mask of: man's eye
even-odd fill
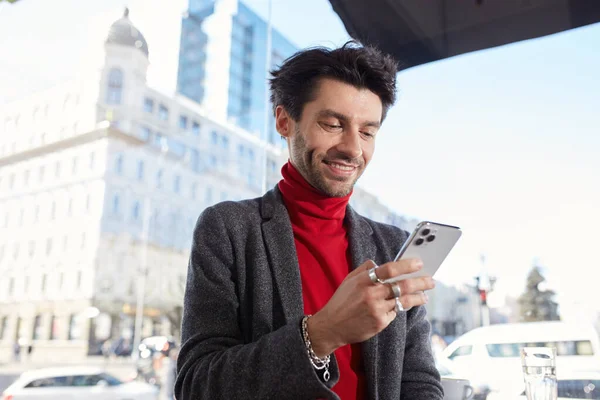
[[[371,138],[375,136],[375,134],[370,132],[362,132],[363,135],[369,138]]]
[[[328,128],[334,129],[338,129],[341,128],[341,125],[337,125],[325,124]]]

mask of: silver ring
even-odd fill
[[[396,297],[395,300],[396,305],[395,308],[396,313],[399,314],[400,312],[405,311],[405,310],[403,306],[398,297]]]
[[[382,284],[385,282],[378,278],[378,277],[375,271],[379,267],[376,265],[368,271],[368,274],[371,281],[375,284]]]
[[[393,292],[395,298],[398,299],[401,295],[401,290],[398,284],[390,284],[390,286]]]

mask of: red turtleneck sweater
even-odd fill
[[[283,179],[278,184],[291,220],[300,271],[305,314],[314,314],[324,307],[344,279],[350,271],[351,265],[347,234],[344,219],[350,195],[340,198],[328,197],[310,185],[295,168],[289,161],[282,168]],[[334,352],[339,366],[340,380],[332,389],[343,400],[352,399],[365,399],[365,383],[360,350],[360,344],[343,346]]]

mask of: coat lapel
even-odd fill
[[[262,231],[274,280],[274,286],[280,298],[286,324],[304,315],[301,280],[292,227],[288,213],[278,188],[276,187],[263,196],[261,204],[261,212],[263,220]]]
[[[276,187],[263,196],[261,204],[261,214],[263,219],[262,230],[274,280],[274,286],[280,298],[286,324],[304,315],[301,279],[291,223],[279,189]],[[355,269],[367,260],[376,260],[377,248],[371,237],[373,231],[369,224],[348,205],[346,213],[346,219],[351,257],[351,268]],[[369,399],[377,399],[377,365],[378,361],[377,342],[377,335],[362,344],[362,354]]]
[[[346,221],[348,225],[349,246],[351,251],[352,269],[356,268],[366,261],[371,260],[376,261],[377,249],[372,237],[372,229],[366,220],[359,215],[348,205],[346,213]],[[377,335],[362,343],[362,353],[365,376],[367,383],[367,398],[374,400],[378,398],[377,376],[378,354],[377,348],[378,344],[378,337]]]

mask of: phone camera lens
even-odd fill
[[[420,233],[424,236],[425,236],[429,235],[431,231],[429,230],[431,229],[425,229]]]
[[[435,235],[432,235],[428,236],[426,240],[428,241],[426,242],[431,242],[435,240]]]
[[[419,246],[419,245],[423,244],[424,240],[425,239],[420,238],[415,241],[415,245]]]

